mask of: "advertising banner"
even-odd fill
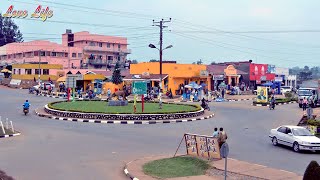
[[[186,145],[187,154],[191,156],[196,156],[208,159],[220,159],[220,150],[218,140],[217,138],[214,138],[210,136],[199,135],[193,134],[185,134],[184,137]]]
[[[257,102],[266,103],[268,102],[268,91],[267,87],[263,87],[259,86],[257,88]]]

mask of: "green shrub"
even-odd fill
[[[307,121],[308,126],[309,125],[314,126],[320,126],[320,120],[311,120],[313,119]]]
[[[303,180],[319,180],[320,178],[320,168],[319,164],[315,161],[311,161],[309,165],[307,167],[303,177]]]
[[[287,92],[284,94],[286,98],[290,99],[294,97],[293,93],[289,92]]]

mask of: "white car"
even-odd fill
[[[290,86],[281,86],[281,93],[284,94],[287,92],[292,92],[292,87]]]
[[[315,151],[319,151],[320,149],[320,139],[315,136],[311,134],[309,130],[303,127],[297,126],[281,126],[275,129],[271,129],[269,137],[270,137],[273,145],[275,145],[282,144],[293,148],[293,151],[298,152],[301,150]]]

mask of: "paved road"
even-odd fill
[[[22,113],[22,104],[25,99],[31,99],[32,108],[42,107],[45,103],[56,100],[56,99],[35,96],[27,94],[26,90],[7,89],[0,86],[0,114],[3,118],[8,117],[14,121],[14,126],[22,132],[22,136],[11,138],[0,139],[0,168],[17,179],[29,180],[38,179],[45,179],[49,180],[62,179],[126,179],[122,173],[121,169],[125,162],[144,156],[174,154],[176,148],[185,132],[201,134],[211,134],[214,127],[222,126],[227,130],[229,137],[230,157],[237,159],[292,171],[302,175],[308,163],[314,159],[319,159],[319,154],[306,153],[300,154],[292,152],[290,149],[274,147],[268,139],[269,129],[282,124],[296,124],[300,114],[296,105],[278,106],[275,111],[270,111],[266,108],[249,106],[251,102],[212,103],[212,109],[216,112],[216,116],[212,119],[189,123],[144,125],[95,124],[59,121],[37,117],[33,112],[25,117]],[[181,152],[185,152],[182,147]]]

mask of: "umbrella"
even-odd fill
[[[185,85],[185,88],[191,88],[196,89],[200,88],[200,86],[194,82],[192,82],[187,85]]]
[[[3,73],[8,73],[9,71],[8,69],[4,69],[0,71]],[[11,72],[12,71],[10,71],[10,72]]]
[[[269,87],[267,86],[271,86],[275,85],[271,82],[266,83],[262,84],[262,86]]]

